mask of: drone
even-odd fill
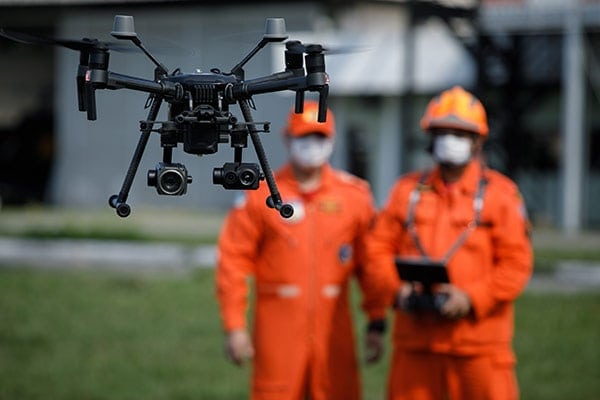
[[[325,123],[329,88],[329,78],[325,70],[324,47],[318,44],[305,44],[296,40],[285,41],[285,70],[267,76],[246,80],[243,66],[261,49],[271,42],[284,42],[288,37],[285,28],[285,20],[281,18],[267,18],[262,39],[243,59],[227,73],[213,67],[210,72],[184,73],[177,69],[170,73],[145,47],[135,31],[133,16],[115,15],[111,35],[118,40],[129,40],[147,56],[155,66],[154,79],[150,80],[109,71],[109,50],[118,48],[115,42],[102,42],[96,39],[84,38],[80,40],[54,39],[0,29],[0,36],[22,43],[56,45],[79,51],[80,55],[76,77],[78,106],[79,111],[87,113],[87,120],[97,120],[95,91],[103,89],[128,89],[148,93],[146,106],[149,110],[146,120],[140,121],[140,136],[119,193],[110,196],[108,203],[120,217],[128,217],[132,211],[127,201],[131,187],[151,133],[159,133],[163,156],[163,160],[147,173],[147,185],[155,188],[159,195],[183,196],[192,180],[185,166],[172,160],[173,149],[182,144],[184,153],[198,155],[215,154],[220,144],[229,143],[234,152],[233,161],[213,169],[212,182],[228,190],[256,190],[261,180],[266,180],[270,193],[265,205],[276,210],[285,218],[291,217],[294,211],[292,205],[283,203],[259,136],[260,132],[269,132],[270,122],[254,122],[251,110],[254,106],[252,95],[290,90],[295,92],[294,112],[303,113],[305,91],[318,93],[319,102],[318,121]],[[259,164],[242,162],[243,149],[248,147],[248,137],[250,136]],[[169,104],[167,121],[156,121],[162,102]],[[241,111],[243,123],[230,110],[230,106],[237,103]]]

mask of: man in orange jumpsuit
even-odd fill
[[[367,337],[367,359],[374,362],[382,352],[382,330],[386,305],[380,281],[365,268],[363,239],[374,218],[374,204],[368,183],[345,172],[335,170],[327,163],[332,150],[335,131],[333,114],[328,110],[326,123],[317,122],[318,103],[306,101],[303,114],[290,113],[284,137],[291,161],[274,175],[284,202],[294,205],[294,215],[287,220],[264,205],[268,193],[264,184],[256,191],[245,192],[245,198],[231,210],[225,221],[218,244],[218,261],[216,274],[217,292],[226,338],[226,352],[234,363],[241,364],[248,358],[253,358],[252,399],[259,400],[351,400],[360,398],[360,383],[348,297],[350,277],[356,276],[363,291],[363,307],[370,321]],[[255,306],[253,337],[252,341],[246,327],[248,276],[254,276]]]
[[[524,205],[516,185],[508,178],[485,166],[481,157],[481,147],[488,134],[486,111],[479,100],[460,87],[453,87],[431,100],[421,122],[422,129],[431,136],[431,151],[435,164],[431,169],[407,174],[399,179],[392,189],[387,203],[377,220],[367,246],[367,254],[372,263],[387,274],[396,298],[396,307],[393,340],[394,349],[388,385],[388,398],[395,400],[461,400],[465,399],[510,400],[518,398],[518,388],[514,369],[515,357],[512,348],[513,324],[513,302],[525,288],[532,272],[532,254]],[[420,262],[415,268],[425,268],[422,264],[435,262],[444,266],[450,283],[431,283],[421,277],[411,277],[402,282],[394,264],[406,264]]]

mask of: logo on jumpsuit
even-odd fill
[[[352,258],[353,250],[352,246],[349,244],[343,244],[339,249],[338,253],[338,257],[341,264],[345,264]]]

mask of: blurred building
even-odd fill
[[[600,31],[600,0],[511,0],[270,1],[37,1],[0,1],[0,27],[67,38],[93,37],[109,41],[114,14],[134,15],[137,32],[144,43],[171,72],[175,67],[187,72],[217,68],[228,71],[260,40],[266,17],[285,17],[289,38],[332,48],[325,61],[331,78],[330,105],[336,112],[339,136],[333,163],[370,180],[379,203],[384,203],[388,189],[399,174],[428,164],[427,140],[417,127],[420,116],[431,95],[458,83],[479,95],[489,111],[491,134],[486,148],[490,164],[515,179],[523,190],[534,224],[561,227],[566,233],[600,226],[600,117]],[[98,121],[90,122],[77,109],[75,78],[79,55],[60,47],[28,46],[0,39],[0,193],[5,203],[41,202],[70,207],[107,206],[109,196],[118,192],[139,137],[139,121],[146,118],[146,94],[123,90],[97,92]],[[195,180],[184,197],[159,197],[146,183],[146,172],[162,159],[158,137],[151,137],[129,197],[132,208],[162,205],[224,210],[235,194],[212,184],[212,169],[234,159],[232,150],[224,144],[216,155],[198,157],[176,150],[172,159],[185,164]],[[254,120],[272,122],[270,135],[261,135],[272,167],[278,167],[286,158],[279,134],[293,99],[293,92],[255,95]],[[110,71],[152,79],[154,65],[139,52],[111,52]],[[283,45],[274,43],[256,55],[245,68],[248,79],[283,70]],[[247,161],[256,161],[251,145],[245,153]],[[160,118],[167,118],[164,107]]]

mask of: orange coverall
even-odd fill
[[[450,282],[468,294],[473,308],[469,316],[456,320],[450,320],[434,314],[417,315],[396,309],[393,336],[394,351],[388,386],[390,399],[430,400],[444,398],[455,399],[513,399],[518,397],[518,389],[514,372],[515,357],[512,348],[513,326],[513,302],[524,289],[532,273],[532,255],[524,206],[516,185],[506,177],[490,169],[483,170],[479,161],[471,161],[460,180],[451,186],[444,185],[437,167],[430,172],[421,188],[420,199],[414,209],[414,227],[427,255],[436,260],[442,259],[474,218],[474,200],[482,173],[486,180],[480,223],[446,262]],[[388,203],[379,216],[367,248],[369,259],[388,275],[388,279],[397,291],[401,283],[393,264],[394,256],[411,257],[423,257],[404,224],[407,219],[409,197],[424,174],[417,172],[402,177],[392,189]]]
[[[217,292],[223,324],[226,331],[245,327],[248,288],[247,277],[253,275],[256,296],[253,336],[255,350],[252,379],[252,399],[303,399],[307,388],[311,400],[351,400],[360,398],[360,387],[353,329],[347,296],[349,279],[355,274],[363,290],[363,307],[371,320],[384,318],[385,306],[381,290],[376,288],[377,280],[363,265],[363,238],[374,217],[374,204],[368,184],[360,179],[324,165],[321,186],[309,195],[301,195],[289,164],[275,175],[283,201],[294,205],[294,216],[285,220],[275,211],[264,206],[268,192],[264,184],[256,191],[246,192],[245,203],[233,208],[225,222],[218,245],[219,256],[216,274]]]

